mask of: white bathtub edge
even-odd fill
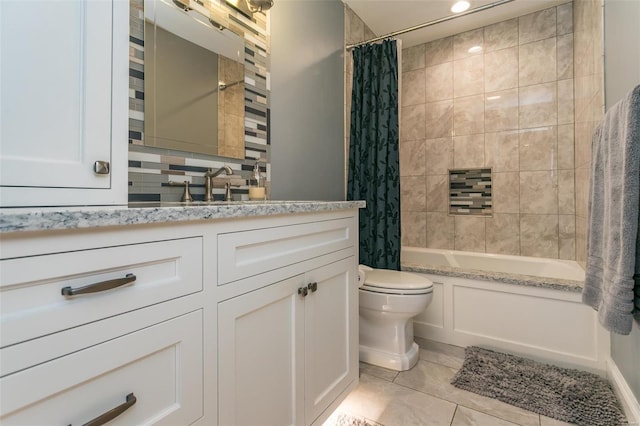
[[[403,246],[401,252],[401,264],[409,266],[422,266],[428,269],[447,271],[456,271],[486,275],[507,276],[524,278],[528,277],[535,281],[548,281],[560,283],[582,283],[584,279],[584,270],[577,262],[570,260],[498,254],[407,246]],[[531,264],[539,266],[533,270],[529,269]],[[483,266],[478,266],[477,260],[483,262]],[[446,264],[441,263],[444,258]],[[460,259],[468,259],[464,262]]]
[[[640,425],[640,402],[635,397],[631,389],[613,359],[610,356],[607,360],[607,377],[611,382],[615,392],[623,407],[625,413],[631,425]]]

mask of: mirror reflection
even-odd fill
[[[235,158],[244,158],[244,41],[241,37],[222,27],[196,11],[180,4],[163,0],[145,1],[145,133],[144,144],[148,146]]]

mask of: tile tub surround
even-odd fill
[[[574,260],[576,255],[576,209],[574,180],[578,180],[574,159],[573,52],[573,3],[569,2],[558,6],[403,50],[403,75],[400,152],[401,156],[402,220],[403,245],[542,257]],[[492,168],[492,216],[471,221],[467,218],[449,215],[445,204],[448,188],[438,183],[454,168]]]
[[[247,217],[320,212],[364,208],[365,201],[267,201],[263,202],[219,203],[209,205],[198,204],[188,205],[180,205],[180,203],[132,203],[130,207],[102,207],[68,210],[47,209],[39,210],[18,210],[7,212],[0,212],[0,234],[33,231],[45,231],[79,229],[159,223],[167,223]]]
[[[182,189],[168,185],[169,181],[182,182],[186,180],[193,184],[193,193],[197,200],[204,196],[204,172],[209,168],[217,169],[226,163],[231,166],[236,177],[233,183],[232,194],[236,200],[248,200],[248,185],[247,180],[251,178],[253,166],[257,158],[263,158],[262,172],[270,182],[270,143],[268,135],[268,123],[270,90],[268,83],[269,46],[266,15],[255,13],[251,19],[220,3],[207,0],[202,3],[213,19],[245,37],[245,78],[244,105],[245,109],[244,128],[244,159],[235,159],[149,147],[144,146],[144,65],[143,0],[130,0],[130,63],[129,75],[130,87],[129,112],[129,201],[179,201]],[[224,186],[215,189],[213,194],[221,199],[224,195]]]
[[[604,69],[603,56],[604,52],[603,19],[603,0],[586,1],[582,0],[575,3],[574,35],[575,65],[575,172],[575,196],[576,260],[584,266],[586,261],[587,217],[591,147],[592,133],[603,116],[605,103],[604,92]]]

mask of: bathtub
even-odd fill
[[[423,275],[434,282],[433,300],[426,310],[414,318],[414,336],[465,347],[475,345],[491,349],[502,350],[558,365],[584,369],[601,373],[606,369],[609,335],[598,323],[595,311],[580,302],[584,271],[576,262],[563,260],[408,247],[403,247],[401,254],[402,269]]]
[[[441,267],[507,274],[523,275],[541,278],[547,278],[555,282],[562,280],[575,281],[574,286],[580,286],[584,279],[584,270],[574,261],[521,256],[489,254],[472,252],[408,247],[403,247],[401,253],[401,260],[403,264],[426,265],[436,268]]]

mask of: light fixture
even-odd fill
[[[482,47],[478,45],[477,45],[468,49],[468,52],[471,53],[477,53],[482,51]]]
[[[224,0],[226,4],[232,7],[240,12],[244,15],[249,18],[255,13],[264,12],[271,8],[273,5],[273,0]]]
[[[273,6],[273,0],[248,0],[249,7],[250,9],[253,13],[257,12],[261,12],[265,11],[269,9]]]
[[[469,2],[464,0],[461,0],[457,2],[451,7],[451,12],[456,13],[460,13],[465,11],[470,7],[470,3]]]

